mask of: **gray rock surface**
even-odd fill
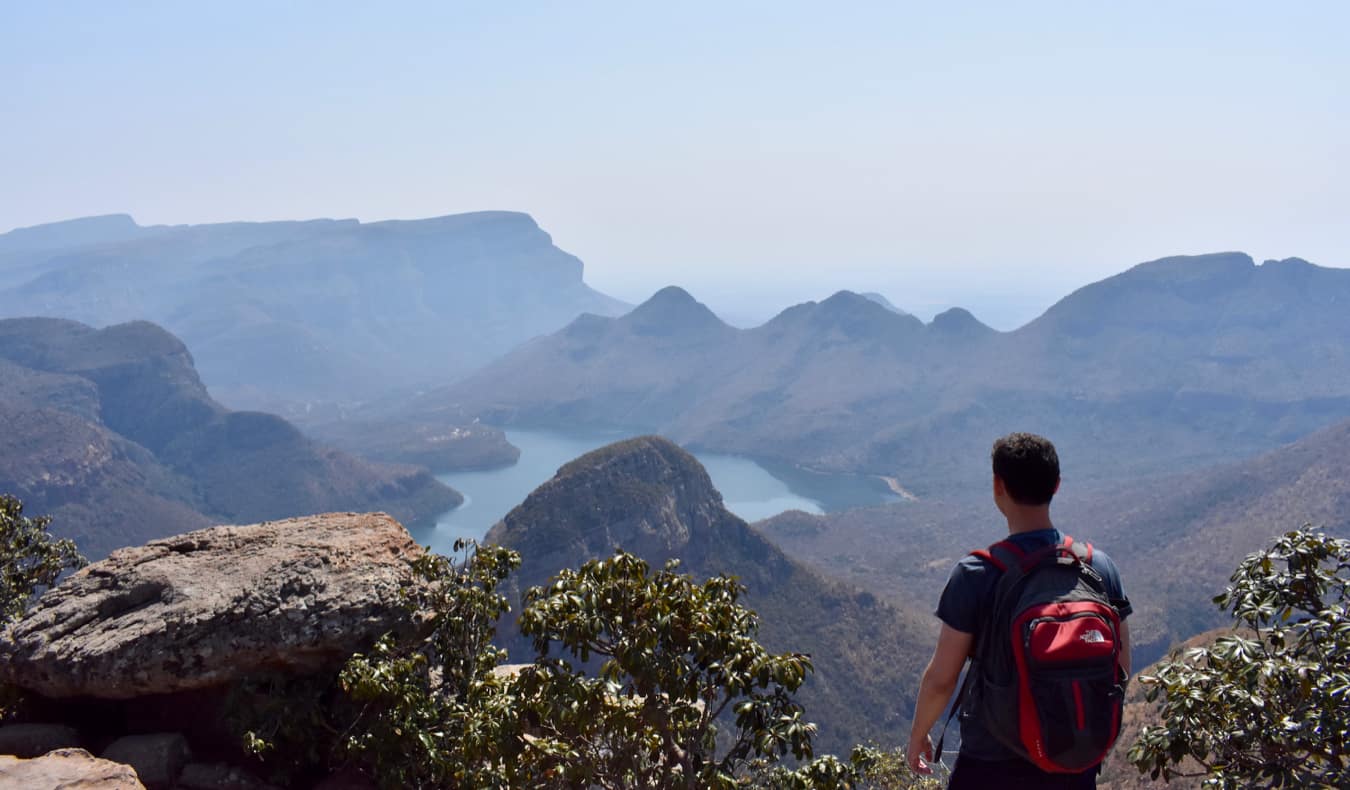
[[[184,766],[174,790],[281,790],[275,786],[267,783],[246,771],[238,767],[220,763],[191,763]]]
[[[399,604],[400,589],[415,583],[409,563],[423,551],[398,522],[385,514],[327,514],[249,525],[208,528],[118,551],[72,575],[42,597],[26,616],[0,634],[0,679],[51,698],[87,697],[118,699],[214,687],[259,670],[310,671],[340,662],[385,632],[407,626],[407,615]]]
[[[112,742],[101,755],[103,759],[131,766],[148,790],[167,790],[172,787],[191,758],[191,751],[186,739],[179,733],[156,733],[124,736]]]
[[[24,759],[8,756],[0,756],[0,790],[37,790],[51,788],[63,790],[146,790],[131,767],[95,757],[82,749],[61,749],[35,759]]]
[[[22,758],[31,758],[38,757],[56,749],[82,747],[81,738],[75,729],[66,725],[54,724],[26,723],[0,726],[0,755],[10,755]]]

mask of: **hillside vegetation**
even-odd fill
[[[385,510],[410,523],[420,523],[463,501],[460,495],[418,468],[376,465],[310,441],[287,421],[267,413],[230,411],[211,398],[197,375],[185,345],[159,327],[141,321],[97,330],[75,322],[50,319],[0,320],[0,473],[0,490],[13,492],[37,511],[51,514],[58,534],[75,539],[83,552],[97,558],[116,548],[214,523],[242,523],[332,510]]]

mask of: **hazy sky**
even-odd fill
[[[1350,3],[748,3],[567,3],[0,2],[0,230],[82,215],[129,211],[143,224],[319,217],[408,218],[496,208],[528,211],[567,249],[584,259],[591,284],[633,302],[674,281],[724,312],[751,317],[841,288],[878,291],[922,316],[954,302],[1005,328],[1030,317],[1068,291],[1137,262],[1170,254],[1239,249],[1261,258],[1299,256],[1327,265],[1350,265]]]

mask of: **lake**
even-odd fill
[[[628,437],[624,434],[578,436],[545,431],[509,430],[506,438],[522,451],[518,462],[513,466],[490,470],[442,474],[437,478],[464,494],[465,504],[441,516],[433,529],[415,535],[418,541],[441,553],[449,553],[456,538],[482,539],[488,529],[527,497],[534,489],[551,478],[561,466],[587,452]],[[757,521],[794,508],[816,514],[860,506],[879,504],[900,499],[880,479],[860,476],[820,475],[788,467],[774,467],[772,472],[753,460],[742,457],[707,453],[694,453],[709,474],[729,510],[747,521]]]

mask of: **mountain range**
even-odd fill
[[[96,559],[113,549],[219,522],[245,523],[334,510],[385,510],[412,524],[423,523],[463,501],[461,496],[420,468],[377,465],[313,442],[287,421],[272,414],[228,410],[209,396],[182,341],[147,321],[121,324],[98,330],[76,322],[56,319],[0,319],[0,491],[18,496],[32,514],[52,515],[54,533],[75,539],[83,553]]]
[[[824,750],[846,751],[852,744],[872,739],[884,743],[900,743],[912,716],[916,681],[937,633],[928,620],[915,620],[867,592],[828,579],[786,555],[757,530],[727,511],[705,470],[693,456],[665,439],[643,436],[608,446],[569,462],[493,528],[485,540],[518,550],[524,563],[512,579],[515,612],[523,589],[546,583],[558,571],[624,549],[658,568],[670,559],[680,560],[680,570],[700,579],[723,573],[737,576],[747,589],[744,600],[761,618],[759,638],[772,651],[808,652],[816,669],[799,695],[809,719],[822,724],[817,744]],[[532,655],[529,643],[520,638],[507,644],[517,660]]]
[[[536,335],[554,331],[582,313],[617,314],[627,306],[588,287],[582,280],[582,262],[558,248],[528,215],[510,212],[481,212],[421,220],[362,223],[351,219],[145,227],[124,215],[94,217],[17,230],[0,235],[0,317],[52,316],[100,326],[138,320],[155,321],[185,341],[194,353],[203,379],[219,398],[237,408],[263,408],[306,420],[317,412],[330,418],[352,404],[429,383],[445,383]]]
[[[403,409],[409,419],[445,413],[476,416],[493,425],[604,427],[656,431],[694,449],[733,453],[825,471],[893,477],[921,498],[982,485],[990,439],[1015,429],[1049,434],[1075,462],[1078,480],[1100,481],[1196,468],[1271,449],[1350,415],[1350,270],[1323,268],[1295,258],[1258,264],[1240,252],[1155,260],[1074,292],[1018,331],[997,332],[957,307],[926,323],[850,291],[792,307],[756,329],[733,329],[681,288],[667,288],[622,317],[583,316],[551,336],[538,338],[451,386],[428,392]]]

